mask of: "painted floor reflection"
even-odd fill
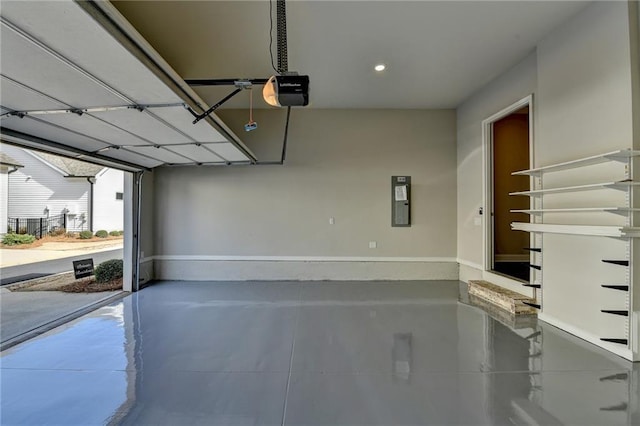
[[[335,424],[416,425],[423,424],[594,425],[640,424],[640,367],[541,322],[527,321],[512,324],[459,301],[459,282],[409,282],[249,283],[163,282],[1,353],[1,424],[81,424],[326,425]]]

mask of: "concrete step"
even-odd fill
[[[481,299],[494,306],[514,315],[537,315],[537,309],[526,305],[522,302],[536,303],[535,299],[529,297],[504,288],[486,281],[480,280],[471,280],[468,284],[468,290],[469,294]]]

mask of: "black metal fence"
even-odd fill
[[[8,218],[7,229],[9,233],[28,234],[41,238],[52,233],[59,230],[66,229],[67,223],[65,214],[55,216],[36,218]]]

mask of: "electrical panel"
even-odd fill
[[[410,214],[411,192],[411,176],[392,176],[391,186],[392,206],[392,227],[411,227]]]

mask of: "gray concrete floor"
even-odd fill
[[[254,283],[166,282],[157,284],[1,353],[2,424],[304,425],[429,425],[458,424],[553,425],[617,425],[640,424],[640,367],[544,323],[533,321],[512,324],[459,301],[459,282],[258,282]]]
[[[109,297],[120,292],[80,293],[67,293],[52,291],[12,292],[5,288],[0,288],[0,341],[4,342],[57,319],[90,304]]]

